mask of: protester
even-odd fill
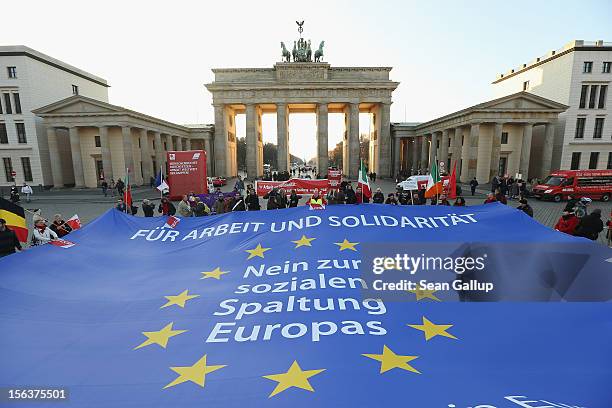
[[[35,222],[35,225],[32,236],[32,246],[38,246],[46,244],[53,240],[58,239],[58,235],[53,231],[49,228],[47,228],[45,220],[40,219]]]
[[[357,202],[357,200],[355,192],[350,184],[348,184],[346,188],[345,197],[346,195],[346,204],[356,204]]]
[[[603,222],[601,219],[601,209],[594,209],[591,213],[581,218],[579,223],[575,231],[574,235],[584,237],[590,239],[594,241],[598,238],[600,232],[603,231]]]
[[[151,203],[149,199],[144,199],[141,206],[145,217],[153,217],[154,213],[155,205]]]
[[[238,196],[238,198],[231,210],[232,212],[237,211],[246,211],[246,205],[243,197],[242,196]]]
[[[225,202],[223,195],[219,195],[214,205],[215,213],[216,214],[223,214],[225,211]]]
[[[282,208],[283,209],[288,207],[288,203],[286,191],[285,190],[281,188],[278,192],[278,208]]]
[[[398,202],[396,198],[395,197],[394,193],[389,193],[387,199],[385,200],[385,204],[396,205],[398,205]]]
[[[31,196],[33,193],[32,187],[30,186],[25,182],[24,182],[22,187],[21,190],[21,194],[24,195],[25,195],[27,204],[28,203],[31,202]]]
[[[126,209],[127,209],[126,205],[123,200],[122,198],[121,198],[117,200],[117,203],[115,207],[118,211],[123,212],[127,212]]]
[[[195,203],[195,205],[193,208],[193,216],[197,217],[208,216],[210,213],[210,208],[200,199],[197,195],[194,199]]]
[[[447,198],[445,197],[447,196],[441,196],[441,200],[439,205],[451,206],[449,205],[451,205]]]
[[[320,194],[318,189],[315,189],[312,196],[309,199],[306,204],[312,208],[315,209],[320,209],[324,208],[327,204],[327,202]]]
[[[611,209],[610,218],[606,223],[607,229],[608,229],[607,234],[607,240],[608,246],[611,246],[612,242],[612,211]]]
[[[345,198],[345,193],[343,189],[339,189],[336,191],[335,198],[335,203],[338,204],[345,204],[346,196]],[[346,189],[346,185],[345,183],[345,187]]]
[[[466,204],[465,200],[462,196],[458,196],[453,204],[453,206],[466,206]]]
[[[491,203],[496,201],[496,199],[493,193],[489,193],[488,192],[487,197],[484,202],[484,204],[486,204]]]
[[[576,205],[580,200],[579,199],[572,196],[573,195],[568,195],[568,200],[565,206],[563,211],[568,212],[573,212]]]
[[[385,200],[384,195],[381,190],[380,188],[377,188],[375,193],[374,193],[372,202],[377,204],[381,204],[384,203]]]
[[[507,204],[507,200],[506,197],[499,188],[495,191],[495,197],[496,201],[500,202],[504,204]]]
[[[193,213],[191,206],[189,202],[189,199],[187,195],[184,195],[181,201],[179,202],[177,210],[178,214],[183,217],[190,217],[194,214]]]
[[[67,224],[65,222],[60,214],[55,214],[54,216],[54,220],[50,227],[51,230],[56,233],[59,238],[63,237],[72,231],[72,228]]]
[[[166,216],[172,216],[176,214],[176,209],[174,205],[167,197],[163,197],[158,207],[158,212]]]
[[[570,235],[574,235],[576,228],[580,221],[580,220],[573,212],[567,211],[563,211],[562,215],[559,219],[554,227],[554,229],[565,233]]]
[[[527,199],[523,198],[519,200],[520,205],[516,208],[524,212],[528,215],[533,218],[533,209],[528,203]]]
[[[22,249],[21,245],[14,231],[7,227],[5,219],[0,218],[0,258],[14,253],[18,250],[21,251]]]
[[[295,189],[291,189],[291,194],[289,198],[289,206],[290,208],[297,207],[300,199],[302,199],[302,196],[297,194]]]
[[[475,176],[470,182],[471,195],[474,196],[475,194],[476,189],[478,185],[478,182]]]
[[[248,210],[249,211],[256,211],[260,210],[261,206],[260,208],[259,198],[256,193],[257,192],[253,189],[249,189],[247,195],[246,202]]]
[[[102,180],[101,185],[102,190],[104,197],[107,197],[108,193],[108,187],[109,187],[107,182],[105,181],[107,180]]]
[[[494,193],[498,188],[500,183],[499,180],[498,176],[494,176],[491,182],[491,192]]]

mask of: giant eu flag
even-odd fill
[[[183,218],[175,229],[165,227],[165,217],[139,218],[111,210],[69,237],[76,245],[67,248],[45,245],[0,259],[0,406],[17,397],[32,403],[14,406],[129,407],[401,407],[433,408],[572,407],[612,407],[612,359],[611,250],[546,228],[515,209],[496,204],[472,207],[419,206],[405,207],[373,205],[331,206],[325,211],[310,211],[304,207],[276,211],[242,212],[199,218]],[[65,388],[64,404],[34,398],[19,390]]]

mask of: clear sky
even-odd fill
[[[492,98],[491,82],[498,73],[519,65],[575,39],[612,41],[612,4],[611,0],[555,1],[360,1],[209,1],[160,1],[110,0],[94,3],[83,1],[41,1],[21,0],[10,3],[9,18],[0,19],[2,45],[23,44],[107,79],[110,85],[110,102],[177,123],[213,123],[211,97],[203,85],[213,80],[212,67],[272,67],[280,58],[280,41],[290,42],[298,37],[295,20],[305,20],[304,37],[317,44],[325,39],[325,60],[333,66],[392,66],[391,78],[401,83],[393,95],[391,121],[425,121]],[[291,115],[291,153],[312,158],[316,148],[314,115]],[[339,114],[330,116],[330,147],[340,140],[343,123]],[[275,119],[274,115],[264,118],[264,140],[275,140]],[[244,133],[244,119],[238,118],[238,136]],[[366,120],[361,120],[361,131],[368,131]]]

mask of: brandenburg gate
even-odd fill
[[[237,176],[236,133],[235,115],[246,113],[246,165],[248,178],[253,179],[263,175],[262,113],[277,113],[277,157],[276,170],[281,171],[288,170],[290,164],[289,155],[289,117],[291,113],[316,113],[317,170],[320,175],[328,174],[328,113],[344,113],[345,125],[343,140],[343,173],[353,179],[357,178],[360,158],[359,125],[359,113],[371,113],[369,157],[369,170],[383,177],[392,176],[392,142],[390,132],[390,106],[392,102],[392,93],[400,83],[391,81],[389,77],[390,67],[333,67],[328,63],[322,62],[324,41],[315,52],[313,62],[310,42],[301,37],[302,25],[298,22],[300,35],[291,52],[281,42],[283,62],[276,63],[273,68],[233,68],[213,69],[214,81],[206,85],[213,98],[215,127],[213,152],[215,175]]]

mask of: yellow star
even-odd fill
[[[312,246],[311,241],[315,240],[317,238],[308,238],[304,235],[302,235],[302,236],[299,240],[293,241],[292,242],[296,244],[295,248],[298,248],[302,246],[307,246],[311,247]]]
[[[193,382],[203,387],[205,384],[206,374],[210,373],[225,367],[227,365],[207,365],[207,355],[205,355],[193,365],[185,367],[171,367],[169,368],[180,375],[170,383],[163,387],[164,389],[189,381]]]
[[[407,363],[419,357],[417,356],[409,356],[397,355],[390,349],[385,345],[384,345],[382,354],[361,354],[364,356],[381,362],[380,372],[381,374],[394,368],[397,368],[413,372],[420,374],[420,372],[408,364]]]
[[[356,251],[358,250],[354,247],[360,243],[354,242],[356,243],[352,243],[350,242],[346,239],[344,239],[344,241],[340,243],[334,243],[340,247],[340,249],[338,250],[342,251],[346,249],[350,249],[351,250]]]
[[[437,296],[432,294],[438,290],[429,290],[421,289],[417,285],[416,289],[412,290],[408,290],[408,292],[413,293],[416,295],[416,300],[418,301],[422,299],[426,299],[427,298],[436,301],[441,301]]]
[[[172,305],[176,305],[184,309],[186,301],[201,296],[199,295],[190,295],[188,294],[188,290],[186,290],[177,295],[164,296],[168,301],[168,302],[159,308],[163,308],[168,307]]]
[[[324,371],[326,369],[307,370],[303,371],[296,360],[294,361],[289,369],[286,373],[277,374],[262,376],[265,378],[278,382],[278,384],[269,396],[269,398],[291,387],[295,387],[314,392],[314,390],[307,379]]]
[[[423,325],[406,325],[415,329],[423,331],[425,335],[427,341],[434,337],[439,335],[453,339],[458,339],[453,335],[445,331],[450,328],[454,325],[438,325],[433,323],[423,316],[422,319]]]
[[[219,266],[212,271],[205,272],[201,272],[203,276],[201,279],[213,278],[219,280],[220,280],[221,276],[225,274],[230,273],[229,272],[221,270]]]
[[[173,330],[173,321],[159,331],[147,332],[142,332],[148,339],[136,347],[135,346],[134,350],[153,344],[159,344],[162,348],[166,348],[169,338],[178,335],[187,331],[188,330]]]
[[[262,244],[258,244],[256,248],[245,251],[250,254],[247,260],[257,256],[261,258],[264,258],[264,253],[272,248],[265,248],[260,245]]]

